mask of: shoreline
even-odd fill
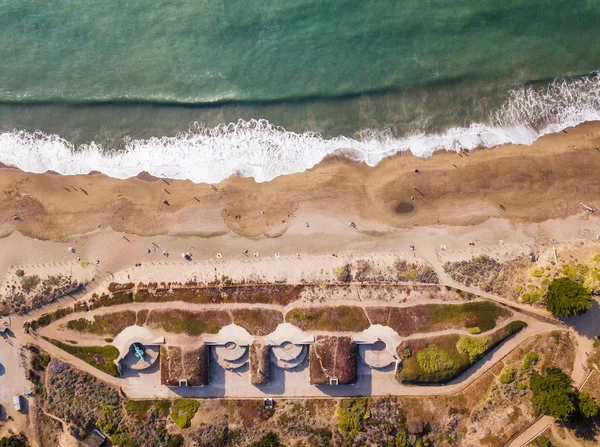
[[[512,221],[541,222],[551,218],[567,217],[583,210],[580,202],[599,209],[600,202],[596,203],[600,186],[600,122],[592,122],[540,138],[530,146],[507,145],[488,150],[480,149],[464,153],[440,152],[425,160],[410,154],[398,154],[373,167],[331,157],[303,173],[280,176],[269,182],[258,183],[252,178],[231,177],[215,185],[194,183],[188,180],[160,179],[145,173],[126,180],[115,179],[99,173],[69,176],[52,173],[35,174],[8,167],[0,167],[0,186],[4,192],[0,200],[0,238],[19,230],[23,235],[44,240],[61,238],[109,227],[118,232],[143,236],[171,235],[207,237],[229,233],[246,238],[276,238],[291,230],[293,221],[310,222],[317,218],[344,225],[354,221],[359,231],[381,234],[400,228],[437,225],[470,226],[495,218],[506,218]],[[22,221],[12,221],[14,215],[20,216]]]

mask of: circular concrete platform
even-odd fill
[[[270,347],[273,358],[275,364],[284,369],[290,369],[294,368],[303,362],[307,356],[308,349],[306,344],[294,344],[288,341],[285,341],[279,345]]]
[[[374,369],[380,369],[385,368],[396,362],[396,358],[386,349],[386,345],[383,341],[379,340],[371,344],[359,344],[358,347],[359,356],[362,362]]]
[[[216,345],[212,346],[212,351],[213,357],[220,366],[226,369],[232,370],[242,367],[247,361],[248,355],[248,346],[242,346],[235,343],[235,342],[230,341],[222,345]]]
[[[130,345],[128,352],[121,361],[122,367],[135,371],[142,371],[154,365],[158,359],[160,350],[158,346],[144,346],[139,343],[134,343]],[[144,360],[141,360],[136,353],[134,346],[136,344],[141,348],[144,354]]]

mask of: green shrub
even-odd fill
[[[519,383],[518,381],[517,388],[518,390],[522,391],[527,389],[527,383],[524,381],[520,381]]]
[[[433,373],[451,369],[455,366],[455,362],[451,359],[447,353],[438,346],[434,344],[432,344],[421,350],[416,353],[417,360],[421,368],[428,373]]]
[[[472,362],[487,351],[489,344],[489,336],[475,337],[471,337],[464,335],[466,336],[461,336],[456,345],[457,350],[462,354],[468,356],[471,362]]]
[[[529,271],[530,275],[537,278],[542,277],[545,271],[544,267],[534,267]]]
[[[591,293],[581,285],[568,278],[565,277],[553,280],[548,289],[546,300],[547,309],[555,316],[564,317],[581,314],[587,311],[592,305],[592,300]]]
[[[350,282],[352,278],[351,271],[351,266],[348,264],[345,265],[337,268],[333,268],[333,272],[337,280],[341,282]]]
[[[554,447],[554,446],[548,438],[544,436],[542,436],[537,438],[530,442],[529,446],[540,447]]]
[[[530,386],[533,396],[533,405],[537,411],[565,420],[569,419],[575,412],[574,395],[571,383],[571,378],[559,368],[551,366],[547,368],[545,376],[535,372],[530,379]]]
[[[270,432],[265,435],[258,441],[255,441],[250,444],[250,447],[283,447],[277,434],[273,432]]]
[[[339,404],[337,408],[338,426],[340,431],[348,433],[358,433],[362,428],[362,424],[368,411],[368,398],[352,398],[350,399],[343,399]]]
[[[25,271],[22,269],[17,269],[15,273],[17,277],[21,278],[25,275]]]
[[[534,351],[529,351],[524,357],[522,363],[522,371],[525,375],[529,374],[532,366],[537,363],[539,359],[539,355]]]
[[[599,410],[598,405],[594,399],[588,392],[583,392],[578,395],[578,406],[580,414],[585,418],[588,419],[595,417]]]
[[[199,401],[192,399],[177,399],[172,406],[170,417],[179,427],[183,429],[189,427],[192,419],[196,413],[199,407]]]
[[[468,331],[469,333],[475,335],[481,333],[481,331],[479,327],[472,327],[468,329]]]
[[[500,383],[505,384],[509,384],[513,382],[516,378],[517,370],[513,367],[508,365],[504,367],[502,371],[499,379]]]

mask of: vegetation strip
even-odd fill
[[[286,314],[286,321],[299,327],[304,330],[312,330],[336,332],[357,332],[367,329],[370,325],[369,321],[364,311],[361,307],[353,306],[321,306],[317,307],[294,308]]]
[[[117,377],[119,374],[117,366],[115,362],[119,355],[119,351],[113,346],[72,346],[50,338],[43,337],[43,339],[53,344],[68,353],[84,361],[94,367],[112,376]]]
[[[499,319],[511,316],[511,312],[490,302],[484,301],[479,301],[460,304],[430,304],[405,307],[367,307],[366,311],[372,324],[380,324],[389,326],[402,336],[406,336],[419,332],[423,333],[439,331],[447,329],[471,328],[483,332],[493,329]]]
[[[430,385],[431,384],[442,384],[454,379],[471,366],[475,364],[479,359],[513,334],[528,326],[523,321],[514,321],[488,335],[474,337],[466,335],[449,335],[404,341],[398,348],[398,354],[402,359],[402,363],[397,372],[397,379],[403,383]]]
[[[93,316],[93,321],[83,318],[68,321],[66,325],[67,329],[73,330],[78,332],[89,333],[99,335],[106,335],[115,336],[128,326],[133,326],[136,322],[136,312],[132,311],[122,311],[103,314]]]
[[[188,311],[176,309],[168,309],[166,310],[155,310],[151,311],[147,318],[146,324],[151,328],[163,330],[167,332],[192,336],[198,336],[204,334],[215,334],[223,327],[232,323],[231,317],[227,311],[219,310]]]

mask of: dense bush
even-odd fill
[[[17,435],[12,435],[8,437],[4,437],[0,439],[0,447],[25,447],[29,446],[27,439],[22,433]]]
[[[587,419],[592,418],[598,413],[599,409],[598,405],[592,396],[589,393],[583,392],[578,395],[578,408],[581,415],[582,416]]]
[[[574,395],[571,383],[571,378],[559,368],[551,366],[547,368],[545,375],[534,373],[530,380],[530,387],[533,394],[533,406],[540,412],[565,420],[569,419],[575,413]]]
[[[249,447],[279,447],[284,445],[280,443],[279,437],[275,432],[270,432],[265,435],[258,441],[252,442]]]
[[[565,317],[582,314],[588,310],[592,305],[592,300],[591,293],[581,285],[566,277],[553,280],[548,289],[546,297],[546,305],[548,310],[554,315],[560,317]]]
[[[516,378],[517,371],[514,367],[510,366],[505,366],[502,371],[499,379],[500,383],[505,384],[509,384],[513,382]]]
[[[522,363],[522,372],[527,375],[529,374],[532,367],[539,359],[539,355],[534,351],[529,351],[524,357]]]
[[[361,430],[363,421],[368,411],[368,399],[364,398],[352,398],[350,399],[345,399],[341,401],[337,409],[338,423],[338,428],[343,432],[357,433]]]
[[[488,350],[489,344],[489,337],[486,336],[478,337],[461,336],[456,345],[457,351],[464,355],[468,355],[469,359],[473,361],[483,354]]]

